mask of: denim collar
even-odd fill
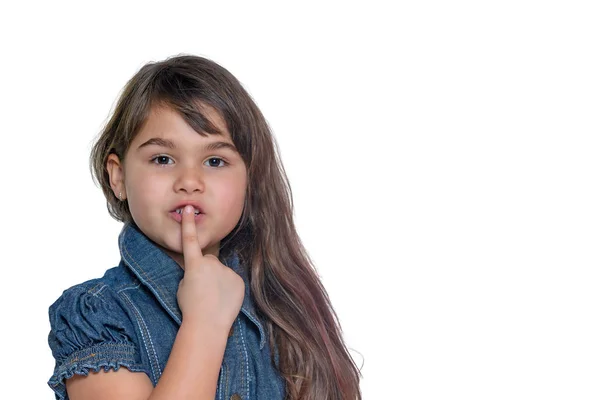
[[[180,325],[182,316],[177,301],[177,293],[184,271],[174,260],[152,242],[148,237],[144,235],[134,223],[126,222],[119,236],[119,249],[124,263],[154,295],[165,310]],[[241,265],[237,253],[224,260],[224,264],[231,268],[243,278],[245,285],[245,294],[241,310],[257,327],[260,333],[260,349],[262,349],[266,341],[264,328],[256,315],[254,304],[250,294],[250,287],[246,269]]]

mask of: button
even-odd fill
[[[230,329],[228,337],[229,337],[233,336],[234,330],[234,326],[232,325],[231,329]],[[232,397],[233,399],[233,396]]]
[[[230,398],[230,400],[242,400],[241,396],[238,394],[237,393],[233,394]]]

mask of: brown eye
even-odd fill
[[[162,155],[160,155],[152,158],[151,161],[152,162],[159,165],[167,165],[169,164],[169,160],[173,160],[170,157]]]
[[[211,167],[221,167],[225,166],[227,164],[223,159],[216,157],[211,157],[213,158],[209,158],[207,161]],[[221,162],[224,164],[221,166],[219,165],[220,161]]]

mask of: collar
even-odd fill
[[[119,248],[123,262],[152,293],[171,317],[180,325],[182,317],[177,301],[177,293],[184,271],[178,264],[147,237],[139,229],[133,222],[126,222],[119,236]],[[256,317],[255,307],[250,292],[250,287],[246,269],[240,263],[238,255],[234,252],[230,257],[221,261],[241,276],[245,284],[245,294],[241,310],[257,327],[260,333],[260,349],[262,349],[266,341],[265,332],[260,320]]]

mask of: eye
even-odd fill
[[[217,167],[218,169],[219,165],[219,162],[221,162],[224,164],[220,167],[223,167],[228,164],[226,161],[218,157],[212,157],[207,160],[208,161],[210,165],[208,166]],[[216,166],[214,162],[212,164],[211,161],[216,161]]]
[[[164,155],[159,155],[152,158],[151,161],[152,162],[159,165],[167,165],[170,163],[167,161],[172,160],[170,157]]]

